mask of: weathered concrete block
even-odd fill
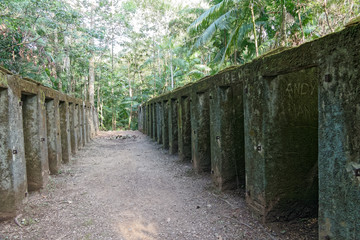
[[[168,110],[169,116],[169,152],[170,154],[174,154],[178,152],[178,106],[177,99],[171,99],[169,103],[169,112]]]
[[[45,95],[41,92],[37,95],[22,95],[23,109],[23,119],[24,139],[25,149],[26,167],[28,186],[28,191],[35,191],[44,187],[47,182],[49,173],[48,152],[47,143],[46,122],[45,99]]]
[[[319,239],[359,239],[360,231],[360,134],[360,24],[352,28],[347,28],[342,32],[330,35],[320,42],[323,51],[319,79],[320,84],[319,105]]]
[[[210,133],[211,155],[211,169],[213,180],[220,190],[235,188],[243,185],[245,180],[245,168],[243,132],[242,131],[243,127],[242,98],[242,83],[230,85],[216,86],[210,90]],[[236,107],[241,110],[237,112]]]
[[[288,73],[276,75],[269,77],[252,78],[248,77],[245,89],[245,122],[246,170],[246,199],[252,209],[261,216],[264,221],[286,220],[298,217],[316,215],[318,190],[317,165],[318,139],[317,135],[318,131],[317,92],[318,73],[317,68],[309,68]]]
[[[85,146],[87,142],[87,132],[86,134],[87,129],[86,122],[86,118],[85,109],[86,107],[84,103],[82,103],[80,108],[81,116],[81,126],[82,132],[81,130],[82,134],[82,145]]]
[[[81,110],[81,106],[78,104],[76,104],[75,108],[76,118],[75,118],[77,129],[77,145],[79,150],[83,145],[83,141],[82,136],[83,136],[82,131],[82,125],[81,116],[82,118]]]
[[[90,118],[90,114],[89,107],[85,106],[84,109],[84,118],[85,116],[84,120],[86,128],[86,132],[85,130],[86,136],[86,143],[89,143],[91,139],[90,137],[91,135],[91,126],[90,128],[91,123]]]
[[[143,111],[143,107],[141,104],[138,108],[138,129],[140,132],[144,132],[144,125],[143,127],[144,122],[143,118],[144,114]]]
[[[191,105],[191,117],[192,139],[192,156],[193,166],[196,172],[211,172],[211,160],[210,137],[210,117],[209,96],[209,92],[207,91],[205,92],[197,92],[193,93]]]
[[[157,124],[157,142],[160,144],[162,144],[163,136],[162,138],[163,122],[163,107],[161,102],[159,102],[155,104],[156,108]]]
[[[60,169],[62,158],[62,154],[60,130],[60,123],[59,104],[58,100],[48,99],[45,104],[46,104],[46,109],[47,131],[48,156],[50,174],[57,174]]]
[[[168,123],[169,115],[169,101],[165,100],[167,101],[163,101],[162,103],[163,109],[162,107],[163,112],[161,116],[162,116],[162,141],[164,149],[169,149],[169,121]]]
[[[24,144],[23,131],[22,112],[21,101],[18,93],[11,86],[7,89],[0,89],[0,221],[3,220],[15,217],[16,213],[27,193],[27,183],[26,168]],[[0,72],[0,81],[7,81],[8,76]]]
[[[190,97],[188,96],[183,96],[178,99],[179,103],[178,108],[178,152],[179,156],[182,161],[190,161],[192,156],[191,149],[191,122],[190,101]]]
[[[72,154],[76,154],[78,147],[77,145],[78,143],[77,137],[78,139],[77,130],[77,126],[76,122],[77,118],[77,114],[75,108],[75,104],[71,103],[69,105],[69,111],[70,129],[70,134],[71,148],[71,152]]]
[[[60,118],[61,136],[62,156],[62,162],[65,163],[69,163],[71,159],[71,144],[70,133],[69,114],[69,107],[68,102],[60,102],[59,108],[60,114]]]
[[[156,142],[157,138],[157,119],[156,108],[157,110],[156,105],[156,103],[153,103],[152,106],[152,129],[153,127],[152,132],[152,137]]]

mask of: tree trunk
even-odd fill
[[[286,27],[286,11],[285,0],[283,0],[281,1],[282,15],[281,32],[281,38],[280,45],[284,47],[285,46],[287,45]]]
[[[170,51],[170,66],[171,82],[171,89],[175,88],[174,87],[174,81],[173,66],[173,55],[171,49]]]
[[[91,52],[91,57],[89,63],[89,100],[91,105],[94,105],[94,98],[95,90],[94,92],[95,78],[95,58],[94,54],[95,54],[92,50]],[[92,3],[91,10],[91,14],[90,29],[94,29],[94,6]],[[90,45],[94,46],[94,38],[91,38],[90,43]]]
[[[257,40],[256,27],[254,12],[254,4],[253,0],[252,0],[250,4],[251,13],[252,17],[253,31],[254,39],[255,43],[256,57],[260,56],[259,55],[258,44]]]
[[[329,19],[327,7],[327,0],[324,0],[324,5],[323,5],[326,18],[327,24],[328,26],[331,31],[331,32],[335,32],[334,31],[330,24]]]

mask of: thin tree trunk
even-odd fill
[[[255,43],[256,57],[260,56],[259,55],[258,44],[257,40],[256,27],[254,12],[254,4],[253,0],[252,0],[250,4],[251,13],[252,17],[253,31],[254,39]]]
[[[114,101],[114,30],[113,21],[110,22],[112,22],[111,27],[112,34],[111,41],[111,101],[113,101]],[[116,112],[116,108],[114,102],[113,102],[112,107],[112,130],[115,131],[116,129],[116,117],[117,113]],[[111,1],[111,19],[113,18],[114,14],[114,8],[113,1]]]
[[[324,5],[323,5],[326,18],[327,24],[331,31],[331,32],[335,32],[334,31],[330,24],[329,19],[327,7],[327,0],[324,0]]]
[[[95,78],[95,58],[94,54],[95,54],[92,50],[91,52],[91,57],[89,63],[89,100],[91,105],[94,105],[94,98],[95,90],[94,92]],[[91,10],[91,14],[90,29],[94,29],[94,6],[92,3]],[[90,43],[92,45],[94,45],[94,38],[91,38]]]
[[[170,51],[170,67],[171,83],[171,89],[175,88],[174,87],[174,81],[173,66],[173,58],[172,51]]]
[[[282,46],[286,46],[287,44],[286,27],[286,11],[285,0],[282,0],[281,9],[282,7],[282,15],[281,32],[281,38],[280,45]]]

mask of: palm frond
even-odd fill
[[[213,6],[197,18],[187,29],[188,33],[192,34],[208,27],[210,23],[221,16],[234,6],[234,0],[223,0],[223,1]]]
[[[230,29],[231,22],[229,21],[228,20],[229,16],[231,16],[235,11],[236,10],[232,10],[227,12],[218,18],[199,36],[194,45],[195,48],[198,48],[208,42],[219,28],[221,30],[226,29]]]

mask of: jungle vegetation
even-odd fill
[[[231,65],[244,64],[265,53],[279,47],[292,47],[342,29],[347,22],[360,15],[360,2],[353,0],[217,0],[181,1],[169,0],[0,0],[0,65],[16,74],[31,78],[57,90],[90,101],[97,108],[102,129],[136,128],[136,113],[138,105],[150,98],[217,72]]]

